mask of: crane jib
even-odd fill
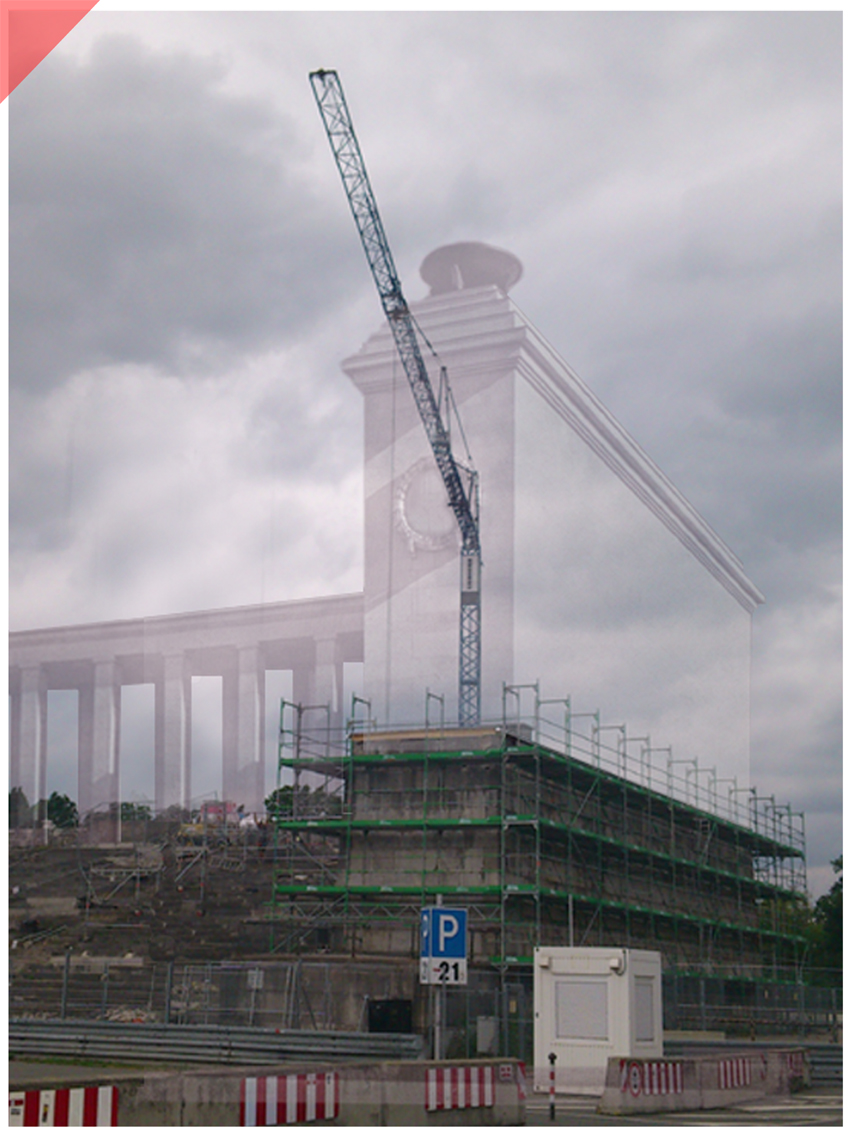
[[[309,78],[369,266],[409,384],[462,537],[459,693],[459,724],[478,725],[480,715],[480,548],[476,473],[470,473],[470,490],[466,490],[436,401],[417,338],[415,326],[403,293],[337,72],[329,70],[311,72]]]

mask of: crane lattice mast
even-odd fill
[[[463,726],[476,726],[480,719],[481,618],[480,587],[481,555],[479,534],[477,473],[464,467],[467,484],[453,455],[450,439],[438,406],[418,342],[415,325],[403,293],[337,72],[321,70],[309,74],[310,81],[380,299],[420,416],[460,530],[461,552],[459,684],[459,723]]]

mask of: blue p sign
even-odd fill
[[[435,958],[466,958],[466,927],[467,911],[463,909],[451,909],[440,907],[433,907],[423,912],[423,946],[428,955]],[[425,929],[425,922],[424,918],[425,914],[430,914],[430,936]]]
[[[421,947],[420,960],[420,981],[427,984],[465,984],[467,980],[467,911],[463,909],[452,909],[441,907],[429,907],[421,911],[420,932]]]

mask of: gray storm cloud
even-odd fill
[[[332,229],[318,217],[314,197],[298,166],[299,145],[291,120],[256,100],[228,98],[222,91],[222,66],[189,56],[151,54],[130,38],[116,37],[98,43],[87,66],[57,56],[13,104],[11,127],[13,223],[9,232],[14,282],[11,291],[11,372],[13,387],[31,393],[49,388],[81,368],[131,362],[197,374],[216,372],[247,350],[257,350],[306,331],[327,299],[341,296],[342,281],[334,263]]]
[[[841,91],[840,13],[334,13],[94,13],[10,97],[10,620],[18,628],[358,589],[362,584],[361,408],[358,394],[337,367],[380,324],[380,314],[307,87],[307,70],[336,65],[344,76],[387,227],[410,298],[423,293],[415,268],[434,246],[480,238],[516,252],[526,267],[516,302],[732,548],[768,599],[754,621],[753,779],[808,810],[811,877],[831,883],[828,861],[840,849]]]

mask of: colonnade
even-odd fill
[[[31,803],[46,795],[48,691],[65,689],[78,691],[78,807],[81,814],[120,800],[121,742],[121,687],[147,683],[154,685],[154,788],[156,811],[175,805],[186,807],[192,797],[192,678],[202,675],[222,678],[222,789],[224,798],[244,805],[249,812],[262,810],[264,791],[263,725],[265,712],[265,675],[268,670],[292,670],[294,702],[331,707],[331,727],[343,727],[343,664],[363,660],[363,600],[361,594],[196,613],[12,633],[10,647],[10,786],[22,787]]]

